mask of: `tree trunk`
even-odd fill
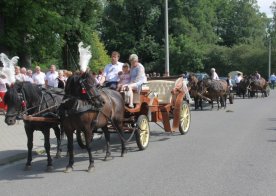
[[[24,67],[29,68],[31,67],[31,55],[27,54],[23,52],[19,54],[19,63],[20,67]]]

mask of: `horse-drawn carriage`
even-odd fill
[[[68,103],[73,100],[81,98],[76,97],[72,94],[68,94],[69,90],[76,90],[76,92],[82,92],[84,86],[80,86],[80,81],[86,83],[86,79],[81,76],[77,76],[79,80],[72,79],[73,83],[82,88],[71,86],[69,81],[67,90],[64,97],[63,102],[53,102],[52,97],[47,94],[47,100],[43,94],[41,98],[39,93],[35,96],[28,95],[37,90],[36,86],[26,82],[22,84],[14,86],[8,90],[9,97],[7,97],[8,110],[6,116],[6,122],[13,124],[14,118],[22,115],[25,125],[25,129],[30,129],[30,133],[35,129],[30,127],[34,124],[43,126],[47,125],[47,129],[45,139],[48,143],[49,129],[50,128],[59,124],[67,134],[68,141],[71,141],[70,133],[76,132],[79,145],[84,148],[89,148],[93,136],[93,132],[97,132],[101,127],[107,141],[107,152],[106,159],[109,155],[109,132],[118,132],[122,143],[122,154],[123,156],[124,143],[130,140],[131,136],[135,136],[137,144],[140,150],[144,150],[148,146],[150,133],[150,127],[149,122],[159,123],[163,122],[163,129],[167,132],[172,132],[178,129],[182,135],[188,132],[191,120],[191,116],[189,106],[185,100],[185,96],[183,79],[181,78],[176,81],[166,80],[152,80],[145,84],[140,92],[134,93],[134,108],[127,108],[123,102],[123,119],[121,128],[117,120],[112,115],[117,116],[119,112],[115,112],[110,116],[104,106],[98,110],[93,107],[83,106],[88,110],[84,110],[78,105],[77,107],[82,111],[76,111],[70,110],[75,106]],[[101,96],[105,95],[109,95],[104,101],[104,105],[107,105],[109,109],[114,107],[118,107],[120,103],[108,105],[117,94],[119,94],[122,100],[124,96],[116,91],[103,88],[99,90]],[[107,124],[97,126],[102,123],[102,119],[97,115],[101,113],[108,120]],[[31,156],[30,152],[32,147],[32,138],[31,134],[28,143],[29,156]],[[70,109],[65,110],[60,106],[69,104]],[[90,85],[85,85],[87,92],[91,92]],[[125,133],[131,133],[129,139],[124,138]],[[31,157],[28,157],[27,167],[31,165]],[[48,167],[52,164],[48,153]],[[49,142],[45,147],[47,152],[49,151]],[[60,143],[60,135],[58,135],[58,143]],[[81,123],[75,125],[76,120]],[[93,127],[93,123],[98,125]],[[70,156],[70,146],[68,150]],[[85,137],[85,141],[81,140]],[[60,152],[58,148],[57,154]],[[172,123],[169,121],[172,119]],[[88,118],[85,117],[87,114]],[[31,98],[31,100],[26,99]]]
[[[191,117],[189,105],[186,100],[183,84],[183,78],[173,78],[162,80],[158,80],[150,80],[142,86],[142,90],[140,92],[134,91],[133,101],[135,106],[134,108],[125,107],[123,126],[124,133],[131,133],[130,138],[123,140],[129,141],[133,135],[135,137],[138,148],[142,150],[146,149],[149,143],[150,129],[149,122],[155,123],[167,132],[174,132],[178,130],[182,136],[188,132],[191,120]],[[85,138],[82,132],[77,132],[77,141],[80,147],[84,149],[86,146]],[[108,126],[110,132],[116,132],[116,128],[110,123]],[[122,98],[126,98],[125,91],[121,91]],[[97,130],[93,132],[101,133],[101,130]],[[121,134],[120,137],[124,137]],[[163,126],[160,125],[161,122]]]
[[[182,78],[176,81],[167,81],[163,80],[155,81],[149,81],[139,93],[134,95],[135,108],[127,108],[122,95],[117,91],[106,88],[101,88],[97,89],[97,84],[95,79],[88,69],[88,64],[91,57],[90,46],[84,48],[82,42],[78,44],[80,56],[80,72],[74,74],[67,79],[64,96],[59,93],[52,92],[40,88],[36,85],[26,82],[19,84],[12,85],[8,90],[4,98],[5,103],[7,103],[8,107],[5,117],[5,122],[9,125],[13,125],[18,117],[23,116],[25,129],[28,139],[28,159],[26,165],[27,169],[31,167],[33,140],[33,132],[36,130],[41,130],[45,138],[45,149],[47,154],[49,170],[52,166],[52,160],[50,154],[49,132],[50,128],[54,128],[58,144],[57,156],[60,155],[60,136],[63,130],[66,134],[68,143],[67,148],[69,156],[69,163],[66,168],[66,173],[72,170],[74,162],[73,144],[74,134],[76,132],[79,145],[87,149],[89,157],[89,163],[88,171],[94,168],[94,161],[91,152],[91,142],[93,138],[93,133],[101,129],[105,136],[107,146],[105,159],[110,158],[110,131],[114,130],[119,134],[121,142],[121,157],[126,152],[125,144],[128,140],[124,139],[124,133],[128,132],[136,136],[137,145],[141,151],[148,146],[150,133],[150,129],[149,122],[162,122],[165,130],[170,132],[174,131],[178,128],[181,134],[187,133],[190,123],[191,118],[189,106],[185,101],[185,92],[187,92],[187,88]],[[1,54],[1,60],[6,66],[11,76],[14,75],[12,67],[16,64],[13,60],[9,60],[5,55]],[[85,143],[82,142],[81,133],[83,133],[85,139]],[[11,84],[15,81],[14,77],[10,77]],[[173,119],[172,127],[169,121]],[[14,59],[18,61],[18,56]],[[60,132],[59,125],[62,131]]]

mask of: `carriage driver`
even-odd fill
[[[211,79],[214,80],[219,80],[219,77],[215,70],[215,68],[211,68]]]
[[[115,90],[116,88],[117,90],[118,80],[119,82],[119,77],[118,73],[122,71],[122,69],[123,63],[119,62],[120,55],[119,52],[115,51],[113,51],[111,55],[111,63],[105,66],[103,73],[103,75],[100,82],[100,85],[104,85],[105,82],[105,86]]]

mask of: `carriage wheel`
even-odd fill
[[[183,101],[181,108],[180,115],[180,119],[179,130],[182,135],[186,134],[188,132],[190,125],[191,119],[191,115],[190,108],[187,102],[185,101]]]
[[[77,142],[81,149],[86,149],[86,145],[85,136],[83,132],[81,131],[76,131],[76,134]]]
[[[135,132],[136,141],[138,146],[139,150],[143,150],[147,148],[149,141],[150,134],[150,130],[148,118],[144,115],[140,115],[138,118],[137,123],[137,128]]]

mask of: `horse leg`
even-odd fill
[[[89,163],[88,172],[90,172],[94,170],[94,160],[91,152],[92,138],[93,137],[92,133],[93,129],[89,130],[90,129],[86,129],[85,134],[85,138],[87,151],[89,156]]]
[[[126,148],[124,138],[125,138],[124,136],[124,132],[122,130],[121,125],[120,127],[121,122],[119,120],[113,119],[113,123],[115,127],[118,131],[120,135],[121,145],[121,157],[124,157],[124,155],[126,152]]]
[[[126,150],[125,141],[121,138],[120,137],[121,141],[121,157],[124,157],[125,152],[126,154]],[[121,128],[120,130],[119,128],[119,131],[123,138],[124,138],[124,133]]]
[[[197,110],[199,106],[199,100],[197,96],[195,97],[194,98],[195,110]]]
[[[102,128],[103,132],[104,132],[106,143],[106,155],[104,159],[104,161],[106,161],[110,159],[111,158],[112,160],[110,149],[110,134],[108,130],[108,128],[109,127],[105,126],[103,127]]]
[[[220,108],[220,97],[218,97],[216,98],[218,109],[219,111]]]
[[[48,164],[47,165],[47,170],[45,171],[51,172],[53,170],[52,159],[50,153],[50,129],[46,129],[42,131],[44,135],[44,146],[47,156],[47,160]]]
[[[58,126],[54,126],[56,127],[53,127],[55,135],[57,139],[57,150],[55,158],[60,158],[61,156],[61,150],[62,152],[61,147],[61,131],[59,127]]]
[[[28,151],[27,158],[27,162],[25,166],[25,170],[24,168],[25,171],[31,170],[32,155],[33,143],[33,134],[34,130],[26,127],[26,124],[25,126],[25,130],[27,137],[27,143]]]
[[[67,151],[69,155],[69,162],[64,172],[67,173],[71,172],[73,169],[74,159],[73,148],[74,150],[73,141],[73,130],[66,130],[67,136],[67,149],[68,149]],[[68,131],[70,132],[67,132]]]

